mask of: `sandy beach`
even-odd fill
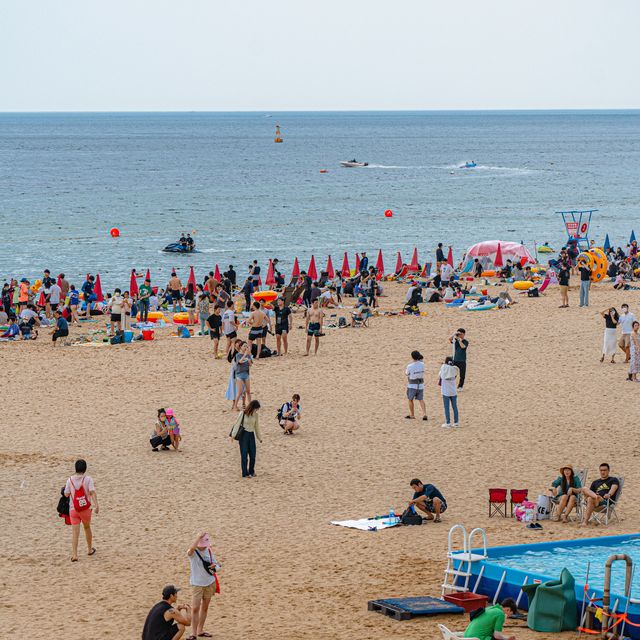
[[[259,361],[252,370],[252,387],[260,403],[264,444],[258,446],[257,478],[241,479],[237,446],[227,438],[234,417],[224,396],[229,370],[226,360],[213,360],[209,338],[177,339],[160,329],[157,341],[120,346],[52,347],[47,335],[34,342],[0,344],[4,368],[0,486],[8,518],[0,533],[3,638],[139,638],[145,616],[168,582],[185,588],[178,602],[190,601],[187,549],[197,530],[210,530],[221,570],[222,593],[212,601],[206,628],[218,639],[323,639],[438,638],[437,622],[462,630],[467,617],[418,619],[401,623],[367,611],[367,600],[384,597],[440,594],[449,526],[485,527],[491,545],[635,532],[640,525],[636,465],[640,451],[635,424],[638,387],[628,382],[621,352],[617,364],[599,363],[604,325],[599,311],[628,301],[633,312],[640,311],[638,291],[615,292],[609,283],[592,287],[590,308],[577,309],[577,290],[571,290],[571,309],[560,309],[557,286],[537,300],[518,296],[519,303],[506,311],[469,312],[425,304],[426,316],[373,317],[369,329],[327,329],[318,356],[303,357],[302,312],[295,313],[288,357]],[[627,479],[618,524],[587,529],[545,521],[543,531],[529,531],[514,519],[487,518],[487,487],[528,488],[532,497],[545,492],[563,463],[589,468],[591,480],[603,460]],[[60,490],[79,456],[86,459],[98,492],[101,511],[92,521],[98,553],[89,559],[81,539],[79,563],[69,563],[71,533],[55,510]],[[407,481],[416,476],[437,486],[449,501],[442,523],[368,533],[331,526],[329,520],[365,517],[403,508],[412,493]],[[469,342],[467,382],[459,399],[461,429],[442,430],[443,414],[436,373],[450,349],[448,338],[457,327],[466,327]],[[428,422],[406,420],[404,369],[416,347],[425,355]],[[173,406],[182,423],[183,452],[152,453],[147,440],[158,406]],[[276,409],[295,392],[301,395],[305,421],[299,434],[285,439],[276,422]],[[388,283],[381,309],[400,309],[407,286]],[[540,634],[516,628],[517,639],[541,638]]]

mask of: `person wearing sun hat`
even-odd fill
[[[145,621],[142,634],[142,640],[181,640],[186,628],[191,624],[190,604],[183,604],[175,606],[180,589],[172,585],[166,585],[162,592],[162,600],[152,607]]]
[[[194,640],[198,637],[209,638],[213,636],[203,630],[206,620],[211,599],[215,594],[220,592],[219,582],[216,574],[220,566],[212,552],[210,535],[204,531],[199,533],[187,552],[190,562],[190,583],[193,589],[192,606],[193,623],[192,628],[192,634],[186,640]]]
[[[559,520],[566,523],[571,512],[576,507],[577,501],[577,496],[580,494],[582,487],[580,479],[575,474],[572,465],[568,464],[561,467],[559,471],[560,475],[552,482],[551,489],[557,505],[556,511],[552,519],[556,521]]]

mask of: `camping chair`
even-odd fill
[[[584,495],[580,494],[576,497],[576,504],[575,509],[576,517],[575,515],[576,521],[581,521],[585,503]],[[588,475],[588,469],[583,469],[576,472],[576,477],[579,481],[581,487],[585,488]],[[551,502],[551,511],[549,515],[552,518],[555,514],[559,501],[559,497],[552,497],[550,498]]]
[[[442,640],[459,640],[464,637],[464,632],[453,632],[449,630],[446,626],[442,624],[438,624],[438,627],[442,634]],[[464,640],[480,640],[477,638],[467,638]]]
[[[615,518],[615,520],[620,521],[619,517],[617,513],[617,507],[620,501],[624,485],[624,476],[616,476],[619,481],[619,488],[615,495],[615,500],[608,500],[602,505],[596,508],[590,517],[599,524],[608,525],[611,520]]]
[[[518,505],[527,500],[528,496],[528,489],[510,489],[510,514],[513,518],[513,513],[514,505]]]
[[[370,309],[367,308],[360,317],[356,315],[358,314],[352,313],[352,317],[354,321],[354,326],[356,327],[360,326],[365,327],[369,327],[369,320],[373,315]]]
[[[489,488],[489,518],[495,515],[501,515],[506,518],[507,493],[507,489],[501,488]]]
[[[297,301],[301,296],[304,290],[304,285],[297,285],[295,286],[290,284],[285,287],[282,295],[284,302],[285,306],[291,306],[295,304],[297,305]]]

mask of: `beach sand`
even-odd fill
[[[455,523],[486,528],[490,546],[639,531],[637,463],[640,454],[635,417],[639,387],[626,381],[626,364],[599,363],[604,323],[598,311],[625,301],[639,311],[638,292],[615,292],[609,284],[593,287],[589,309],[577,309],[577,291],[571,291],[572,309],[560,309],[557,286],[540,299],[518,298],[521,302],[507,311],[467,312],[426,304],[427,317],[373,317],[370,329],[327,330],[318,357],[304,357],[301,313],[295,314],[290,356],[262,361],[253,368],[252,385],[260,402],[264,444],[258,446],[257,479],[240,478],[238,446],[227,438],[234,417],[224,397],[229,368],[226,360],[213,360],[209,338],[177,339],[160,330],[159,340],[116,347],[52,347],[47,336],[36,342],[0,345],[4,370],[0,483],[7,519],[0,532],[3,596],[0,606],[3,638],[139,638],[145,616],[167,582],[185,587],[178,602],[190,601],[187,549],[197,530],[211,531],[221,570],[222,594],[213,600],[206,627],[216,638],[321,639],[438,638],[437,622],[462,630],[467,618],[449,617],[397,622],[367,610],[367,600],[385,597],[440,594],[449,527]],[[591,480],[604,460],[627,479],[619,524],[583,530],[575,524],[544,523],[544,531],[529,531],[513,519],[487,518],[487,487],[528,488],[534,498],[545,491],[563,463],[589,468]],[[89,559],[81,537],[80,562],[69,562],[71,530],[55,512],[60,490],[78,457],[86,458],[98,492],[101,511],[93,520],[97,555]],[[442,523],[368,533],[331,526],[328,521],[400,511],[412,493],[407,483],[415,475],[438,486],[450,504]],[[465,326],[469,341],[467,385],[460,399],[461,429],[445,432],[436,371],[450,350],[447,340],[458,326]],[[425,355],[429,422],[406,420],[404,369],[416,347]],[[159,406],[173,406],[182,424],[184,452],[152,453],[147,440]],[[277,407],[294,392],[302,394],[303,427],[296,437],[284,437],[276,422]],[[381,308],[400,308],[406,286],[391,284]],[[526,629],[515,628],[519,640],[542,637]]]

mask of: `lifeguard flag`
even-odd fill
[[[147,269],[146,275],[145,277],[145,281],[148,280],[150,284],[151,281],[151,278],[150,269]]]
[[[401,272],[403,264],[402,259],[401,252],[397,252],[397,258],[395,272],[397,274]]]
[[[452,267],[454,266],[453,259],[452,248],[453,247],[449,246],[447,259],[447,263]]]
[[[382,278],[384,274],[384,265],[382,253],[381,249],[379,249],[379,251],[376,263],[377,276],[376,279],[378,280]]]
[[[417,248],[414,248],[414,249],[411,262],[409,266],[409,270],[414,271],[418,271],[419,269],[418,256]]]
[[[104,302],[104,296],[102,291],[101,284],[100,275],[96,274],[95,282],[93,292],[96,297],[96,302]]]
[[[318,277],[317,272],[314,255],[312,255],[311,258],[308,270],[308,275],[311,279],[312,281],[316,281]]]
[[[300,271],[298,259],[299,258],[295,257],[291,276],[293,281],[294,277],[296,279],[300,277]]]
[[[328,275],[329,279],[333,279],[335,276],[335,271],[332,262],[331,256],[329,254],[327,261],[326,271]]]
[[[611,246],[608,234],[606,234],[605,242],[604,243],[604,247],[603,247],[605,252],[610,249]]]
[[[271,286],[276,284],[276,281],[274,273],[274,269],[272,259],[269,259],[269,263],[265,283],[267,286]]]
[[[345,252],[341,271],[341,275],[345,278],[350,278],[351,272],[350,274],[350,269],[349,265],[347,252]]]
[[[193,266],[190,266],[190,271],[187,284],[191,283],[193,285],[193,289],[194,293],[195,293],[197,285]]]
[[[355,268],[355,272],[357,275],[360,271],[360,257],[358,253],[356,253]]]
[[[219,283],[221,280],[221,276],[218,264],[215,265],[214,275],[214,279],[218,281]]]
[[[129,293],[131,297],[137,296],[139,292],[136,276],[136,272],[133,268],[131,272],[130,282]]]
[[[494,260],[494,266],[497,267],[502,267],[504,266],[501,248],[501,244],[499,242],[498,245],[495,259]]]

